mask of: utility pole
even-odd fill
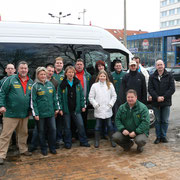
[[[124,0],[124,46],[127,47],[127,39],[126,26],[126,0]]]

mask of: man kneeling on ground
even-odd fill
[[[133,146],[134,142],[137,144],[137,149],[138,153],[143,151],[143,147],[146,143],[149,134],[150,122],[149,113],[148,108],[144,104],[137,100],[137,94],[135,90],[129,89],[126,96],[127,102],[120,106],[116,115],[116,117],[115,122],[118,130],[117,132],[113,134],[113,140],[125,150],[123,151],[129,151],[132,146]]]

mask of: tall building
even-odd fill
[[[180,28],[180,0],[160,0],[160,30],[166,30],[171,29]]]

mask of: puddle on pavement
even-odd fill
[[[140,164],[144,166],[147,168],[151,168],[156,166],[157,165],[151,162],[144,162]]]

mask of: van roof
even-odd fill
[[[131,54],[131,52],[119,41],[111,34],[107,31],[102,28],[93,26],[76,25],[68,24],[53,24],[43,23],[21,22],[0,22],[0,42],[15,43],[35,43],[64,44],[78,44],[99,45],[101,46],[105,49],[119,49],[126,52],[127,54]]]

